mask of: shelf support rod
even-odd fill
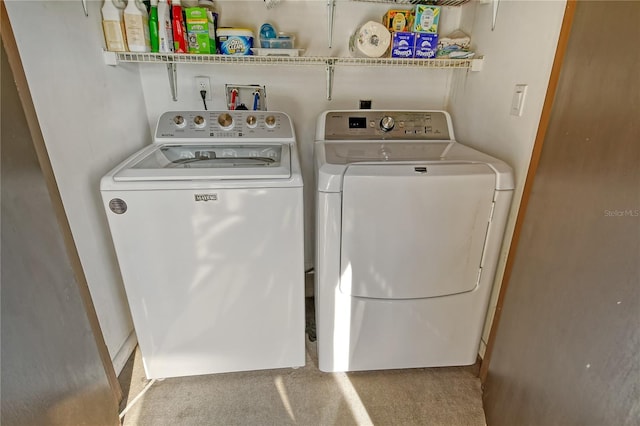
[[[332,97],[333,83],[334,72],[334,68],[335,60],[333,59],[328,59],[326,62],[326,80],[327,100],[331,101]]]
[[[167,69],[169,80],[170,87],[173,101],[178,101],[177,86],[177,64],[173,62],[168,64],[167,65]]]
[[[332,46],[332,38],[333,34],[334,20],[336,0],[327,0],[327,4],[328,12],[327,10],[328,20],[328,47],[331,48]]]

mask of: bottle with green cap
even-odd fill
[[[151,0],[151,5],[149,13],[149,28],[150,42],[151,52],[159,52],[159,32],[158,9],[158,0]]]

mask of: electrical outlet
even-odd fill
[[[208,101],[212,100],[212,93],[211,88],[210,81],[209,77],[205,76],[196,76],[195,79],[196,89],[197,99],[201,99],[200,91],[205,89],[206,93],[206,100]]]

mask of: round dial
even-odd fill
[[[271,115],[270,115],[265,118],[265,123],[268,128],[274,128],[276,125],[276,120],[275,116]]]
[[[231,115],[227,113],[223,113],[219,115],[217,120],[220,126],[223,130],[230,130],[233,126],[233,119]]]
[[[185,127],[186,123],[184,117],[180,115],[176,115],[175,117],[174,115],[173,121],[176,126],[176,127],[181,128]]]
[[[395,125],[395,120],[390,116],[385,116],[381,119],[380,124],[380,128],[383,132],[387,132],[392,131]]]
[[[197,128],[202,128],[205,126],[206,122],[206,120],[201,115],[197,115],[194,119],[194,123]]]
[[[250,128],[255,128],[257,125],[257,120],[255,116],[253,115],[249,115],[246,119],[247,126]]]

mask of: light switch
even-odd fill
[[[523,84],[519,84],[515,86],[515,87],[512,99],[510,114],[516,116],[522,116],[523,108],[527,90],[527,85]]]

